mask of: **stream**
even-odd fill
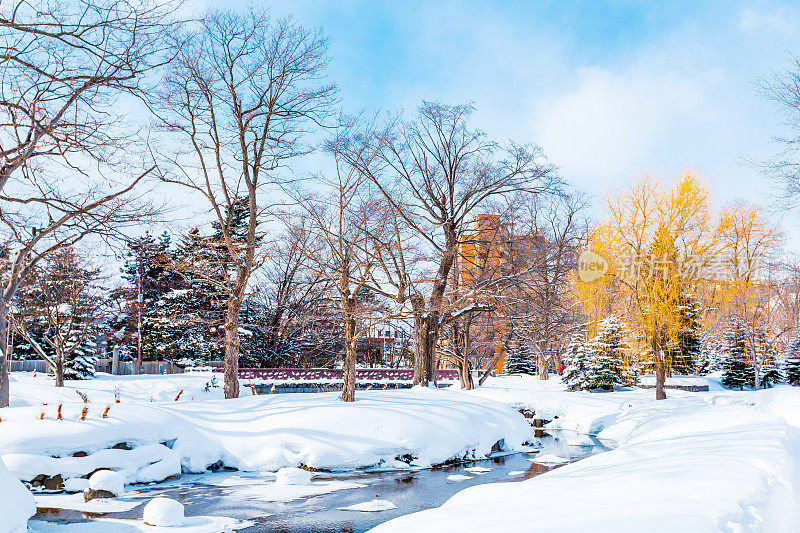
[[[134,492],[125,494],[126,499],[147,501],[157,495],[172,498],[184,503],[186,516],[207,515],[231,517],[249,521],[252,525],[238,531],[249,532],[361,532],[398,516],[439,506],[456,493],[472,485],[503,482],[519,482],[561,466],[553,463],[536,463],[536,457],[557,456],[572,462],[609,449],[595,437],[560,430],[540,439],[541,447],[537,453],[513,453],[456,465],[415,470],[367,471],[315,474],[311,487],[326,485],[340,489],[326,494],[294,495],[297,486],[275,487],[274,475],[245,472],[224,472],[182,476],[178,479],[159,484],[136,486]],[[59,509],[40,509],[34,518],[38,523],[36,531],[46,531],[48,523],[63,524],[91,523],[94,517],[79,511]],[[376,512],[365,512],[339,509],[375,499],[390,501],[397,508]],[[143,505],[139,505],[130,511],[105,514],[110,518],[141,518]]]

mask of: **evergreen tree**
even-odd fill
[[[241,334],[240,367],[262,367],[267,365],[272,357],[269,348],[269,341],[263,327],[259,326],[266,315],[260,303],[254,298],[245,298],[240,313]]]
[[[532,363],[532,351],[529,344],[524,340],[516,340],[511,343],[510,349],[505,359],[504,372],[507,374],[522,374],[535,375],[535,369]]]
[[[742,391],[745,386],[753,386],[755,379],[754,367],[748,357],[748,349],[747,332],[744,324],[736,317],[732,317],[725,332],[724,349],[725,360],[722,384],[728,388],[737,388]]]
[[[695,363],[695,367],[698,374],[702,375],[706,375],[718,369],[719,363],[719,355],[721,350],[718,341],[706,335],[701,335],[701,347]]]
[[[586,371],[587,388],[600,388],[612,390],[615,385],[627,385],[636,380],[626,366],[624,358],[628,348],[625,338],[625,329],[616,316],[611,316],[600,322],[596,336],[590,343],[591,353],[591,358]]]
[[[151,333],[149,329],[151,325],[146,319],[147,314],[152,313],[159,299],[172,290],[183,286],[182,278],[174,268],[174,254],[170,251],[171,237],[165,232],[157,238],[146,232],[144,236],[129,241],[127,245],[128,249],[123,256],[124,264],[121,269],[122,277],[126,282],[125,286],[112,294],[112,299],[117,302],[118,312],[109,319],[108,326],[113,333],[122,332],[120,344],[120,353],[123,360],[136,358],[138,347],[139,279],[141,276],[142,310],[143,359],[150,360],[157,358],[157,352],[149,348],[146,340]]]
[[[784,351],[783,369],[783,373],[787,382],[792,385],[797,385],[800,381],[800,333],[798,333],[790,340]]]
[[[700,313],[700,307],[698,301],[692,296],[682,297],[678,310],[678,321],[679,327],[669,348],[667,354],[671,362],[671,368],[674,373],[689,374],[694,372],[701,353],[702,345]]]
[[[66,358],[64,366],[64,378],[72,380],[82,380],[94,378],[95,373],[95,365],[98,358],[97,345],[93,338],[87,337],[77,345],[70,355]],[[78,342],[78,339],[74,337],[73,342]]]
[[[568,346],[564,355],[563,360],[565,368],[561,378],[563,382],[569,390],[578,390],[587,388],[586,374],[589,362],[590,355],[589,350],[584,340],[580,338],[575,338]]]
[[[761,360],[760,379],[760,386],[763,388],[770,388],[784,381],[784,377],[780,369],[776,363],[772,349],[767,351]]]

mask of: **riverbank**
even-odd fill
[[[55,390],[48,378],[13,375],[13,407],[3,409],[0,425],[0,455],[8,468],[22,481],[31,482],[39,476],[69,478],[82,477],[101,467],[124,472],[129,483],[155,482],[182,474],[229,468],[247,471],[275,471],[287,465],[323,471],[345,471],[371,467],[396,468],[427,467],[452,461],[484,458],[497,451],[520,451],[532,438],[530,426],[516,410],[485,398],[466,402],[460,393],[438,389],[378,390],[358,392],[356,403],[342,403],[336,393],[246,396],[233,400],[218,399],[220,389],[204,387],[212,375],[101,377],[95,380],[68,383],[68,387]]]
[[[504,377],[488,381],[485,387],[468,395],[501,401],[512,407],[536,411],[536,416],[552,420],[548,427],[563,427],[597,435],[606,442],[615,442],[615,448],[520,483],[476,487],[460,492],[438,508],[400,517],[375,528],[374,532],[446,530],[457,522],[460,531],[611,531],[618,532],[659,531],[684,531],[777,532],[797,530],[800,525],[800,477],[800,390],[784,386],[760,392],[715,391],[702,393],[669,391],[669,399],[656,402],[652,390],[635,390],[606,393],[566,392],[556,378],[547,383],[529,377]]]

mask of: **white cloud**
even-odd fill
[[[782,10],[769,13],[747,8],[741,11],[739,19],[739,30],[746,34],[750,35],[764,33],[773,33],[788,35],[794,34],[797,28],[796,22],[789,14]]]
[[[653,157],[668,147],[664,144],[674,144],[675,135],[688,124],[704,120],[711,96],[710,88],[717,76],[713,72],[689,75],[674,71],[662,71],[657,68],[632,67],[621,73],[595,67],[580,70],[576,89],[539,104],[536,111],[536,137],[550,158],[560,164],[566,175],[606,181],[632,177],[657,161]]]

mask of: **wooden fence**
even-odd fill
[[[184,368],[169,362],[151,361],[146,361],[142,363],[141,374],[179,374],[184,373]],[[9,363],[9,371],[14,372],[21,371],[45,373],[49,372],[49,368],[47,364],[44,360],[11,360]],[[98,359],[95,365],[95,372],[112,373],[112,363],[111,359]],[[119,362],[117,375],[133,375],[134,371],[134,362]],[[207,366],[217,367],[222,365],[221,361],[212,363],[206,363]]]

